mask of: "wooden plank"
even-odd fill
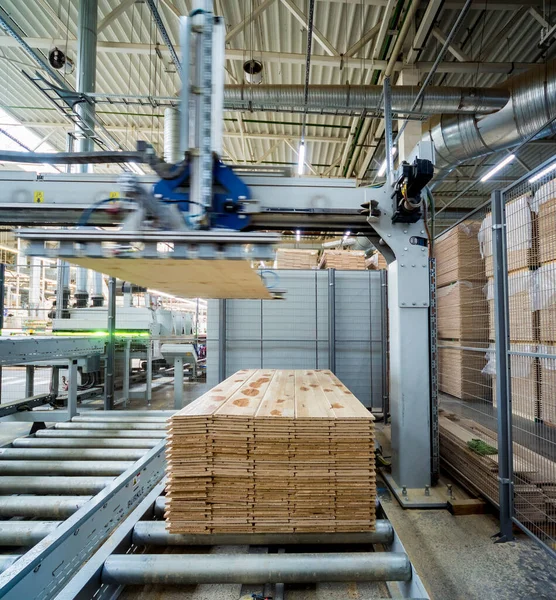
[[[263,369],[236,374],[172,417],[169,423],[167,504],[166,519],[169,530],[176,533],[195,532],[203,533],[220,532],[368,531],[374,528],[376,488],[373,417],[330,371],[277,371]],[[226,396],[214,411],[214,395]],[[341,398],[342,408],[331,408]],[[233,403],[246,398],[247,402]]]
[[[71,258],[69,262],[142,286],[186,298],[203,298],[272,299],[271,295],[263,283],[256,270],[252,269],[249,262],[244,260],[198,259],[190,259],[184,260],[168,258],[161,259],[117,258]]]

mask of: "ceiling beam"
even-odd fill
[[[388,31],[388,27],[390,22],[390,16],[396,0],[388,0],[388,2],[382,15],[381,14],[380,29],[378,35],[376,38],[373,51],[373,59],[378,59]]]
[[[505,74],[509,75],[528,70],[539,63],[517,62],[474,62],[440,62],[436,73]],[[97,51],[102,54],[120,53],[124,54],[151,55],[154,51],[153,46],[148,44],[120,42],[97,41]],[[312,65],[335,67],[339,68],[362,69],[368,68],[369,64],[363,61],[354,59],[346,64],[345,57],[318,55],[313,54],[311,58]],[[264,61],[276,63],[306,64],[306,54],[259,51],[256,56]],[[38,38],[22,37],[24,41],[33,48],[47,50],[56,45],[61,46],[66,44],[66,40],[47,38]],[[244,61],[246,56],[250,51],[243,49],[226,49],[226,58],[230,60]],[[6,35],[0,35],[0,47],[16,48],[20,47],[16,40]],[[410,67],[412,71],[429,72],[433,62],[417,62]],[[372,63],[375,70],[384,70],[387,64],[386,60],[377,60]],[[400,61],[395,64],[395,70],[400,71],[410,66]],[[169,49],[162,45],[159,49],[162,54],[169,54]],[[76,44],[75,40],[69,40],[68,46],[75,49]],[[174,47],[179,53],[179,46]]]
[[[97,34],[99,34],[114,21],[121,15],[130,7],[135,3],[135,0],[122,0],[119,4],[100,21],[97,27]]]
[[[424,13],[406,58],[407,62],[411,64],[415,63],[420,52],[423,48],[440,8],[442,4],[442,0],[430,0]]]
[[[274,0],[264,0],[255,9],[248,13],[248,14],[241,22],[234,26],[227,32],[226,37],[226,42],[229,42],[245,29],[246,25],[247,26],[261,14],[271,5],[276,1]]]
[[[358,52],[368,43],[375,37],[381,26],[380,23],[378,23],[362,35],[362,37],[349,48],[348,48],[344,54],[345,57],[350,57],[354,56]]]
[[[453,44],[449,44],[446,49],[460,62],[471,62],[472,58],[455,45]],[[443,46],[446,42],[446,37],[442,31],[437,27],[433,27],[432,34]]]
[[[69,123],[57,122],[33,121],[26,120],[16,124],[9,123],[5,124],[0,122],[0,128],[7,127],[23,127],[43,129],[48,130],[50,129],[55,130],[60,129],[69,131],[73,129]],[[294,134],[257,133],[247,132],[244,126],[244,133],[233,131],[224,131],[224,136],[231,138],[241,138],[242,134],[246,139],[277,140],[283,141],[291,139]],[[134,132],[142,132],[149,135],[151,128],[140,125],[130,127],[122,126],[113,126],[109,125],[104,127],[109,131],[120,133]],[[306,142],[321,143],[345,143],[345,137],[321,136],[310,136],[305,136]],[[163,135],[163,129],[155,128],[152,133],[158,135]],[[310,124],[308,125],[318,127],[318,124]],[[150,120],[150,115],[143,115]]]
[[[330,56],[339,56],[339,52],[334,47],[322,32],[315,27],[314,26],[312,31],[314,40],[319,43]],[[299,9],[297,5],[291,0],[280,0],[283,5],[302,26],[307,27],[308,19],[305,13]]]

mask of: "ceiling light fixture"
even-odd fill
[[[481,177],[480,182],[484,182],[491,178],[495,174],[498,172],[515,159],[515,154],[511,154],[506,157],[489,171]]]

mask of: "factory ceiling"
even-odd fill
[[[417,0],[416,17],[398,57],[390,56],[412,0],[316,0],[315,5],[310,84],[380,84],[388,61],[394,65],[393,84],[415,85],[415,95],[448,36],[465,3],[457,0]],[[179,91],[180,83],[171,51],[158,30],[148,2],[137,0],[99,0],[96,93],[113,97],[97,97],[97,116],[122,147],[132,149],[138,139],[149,141],[162,154],[164,108]],[[472,2],[429,85],[435,86],[498,87],[510,75],[556,55],[556,37],[550,31],[556,20],[556,7],[539,0],[492,0]],[[266,85],[304,84],[308,0],[214,0],[215,12],[226,19],[226,83],[251,85],[244,80],[243,63],[253,59],[263,64],[262,81]],[[327,113],[307,115],[306,144],[307,175],[331,177],[355,177],[372,183],[384,158],[382,120],[373,117],[336,115]],[[16,39],[2,31],[0,38],[0,108],[29,128],[53,148],[64,151],[68,133],[74,128],[30,79],[38,68]],[[295,167],[304,115],[285,112],[233,112],[225,113],[224,160],[247,165]],[[0,15],[45,61],[51,48],[59,47],[75,62],[78,0],[0,0]],[[518,158],[494,179],[466,188],[501,158],[503,152],[462,164],[435,188],[437,207],[465,191],[452,208],[470,208],[483,202],[492,189],[503,187],[556,152],[556,139],[534,140],[519,151]],[[190,0],[158,0],[154,1],[173,47],[179,52],[178,18],[191,10]],[[75,70],[58,71],[70,87],[75,85]]]

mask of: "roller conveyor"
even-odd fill
[[[123,415],[90,412],[71,422],[58,424],[28,437],[15,439],[11,447],[0,449],[0,473],[14,473],[0,477],[0,520],[0,546],[21,550],[35,546],[33,553],[0,555],[0,597],[17,600],[29,596],[26,585],[36,586],[38,596],[48,584],[58,593],[64,598],[85,597],[94,589],[116,589],[128,584],[244,583],[259,584],[270,582],[379,581],[396,582],[409,592],[400,597],[427,597],[421,594],[414,596],[416,579],[408,557],[396,541],[395,531],[387,520],[379,519],[374,532],[313,534],[169,534],[163,520],[165,505],[162,480],[165,467],[163,440],[167,415],[132,415],[143,419],[134,430],[134,421]],[[189,546],[253,546],[282,549],[283,554],[191,554]],[[84,546],[89,551],[62,576],[52,577],[59,567],[61,555],[72,558]],[[114,521],[114,515],[120,515],[117,528],[111,533],[105,529]],[[147,460],[158,465],[148,480]],[[313,547],[316,552],[295,552],[301,545]],[[171,547],[180,554],[158,554],[165,547]],[[37,582],[37,565],[45,580]],[[388,547],[388,552],[368,551]],[[122,505],[131,509],[122,516]]]
[[[70,553],[71,559],[67,563],[76,566],[81,558],[84,563],[110,533],[160,480],[164,470],[163,442],[166,420],[171,412],[159,411],[126,414],[91,412],[84,422],[57,423],[51,428],[40,430],[34,435],[14,440],[11,445],[0,449],[0,547],[17,547],[24,552],[20,555],[0,554],[0,597],[10,597],[8,592],[14,585],[15,573],[29,569],[29,562],[35,560],[28,550],[33,547],[45,548],[45,552],[54,554],[54,549],[62,538],[76,543],[76,549]],[[73,573],[69,568],[66,574],[60,574],[58,586]],[[145,419],[135,428],[134,419]],[[26,592],[17,597],[31,597]]]

